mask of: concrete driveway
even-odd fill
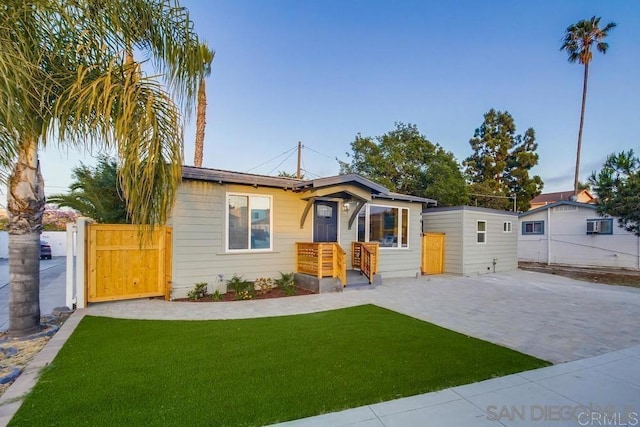
[[[508,347],[556,363],[581,359],[631,347],[640,343],[640,289],[587,283],[552,275],[523,271],[493,274],[478,277],[434,276],[415,279],[385,279],[383,286],[371,289],[338,293],[255,301],[194,304],[145,299],[95,304],[86,309],[86,314],[125,318],[156,319],[221,319],[259,317],[305,313],[371,303],[443,326],[447,328]]]

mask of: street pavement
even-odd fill
[[[66,257],[54,257],[52,260],[40,260],[40,309],[42,315],[50,314],[55,307],[65,306],[66,276]],[[7,330],[9,326],[9,296],[10,292],[9,279],[9,264],[8,259],[0,259],[0,331]]]

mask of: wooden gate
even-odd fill
[[[171,277],[171,235],[172,231],[170,227],[158,227],[148,236],[142,238],[143,243],[141,246],[137,225],[91,224],[87,228],[87,261],[86,276],[87,290],[86,294],[87,302],[96,302],[162,296],[169,300]]]
[[[445,233],[424,233],[422,236],[422,259],[421,266],[422,274],[442,274],[444,271],[444,243]]]

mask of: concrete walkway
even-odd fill
[[[549,367],[440,391],[290,422],[284,425],[316,426],[339,425],[383,426],[444,425],[626,425],[640,425],[640,289],[590,284],[545,274],[518,271],[472,278],[439,276],[431,278],[385,280],[384,285],[374,289],[269,300],[222,303],[181,303],[156,300],[136,300],[98,304],[76,311],[29,368],[0,399],[0,425],[9,421],[19,404],[18,398],[36,382],[38,369],[51,362],[84,314],[124,318],[197,320],[260,317],[306,313],[370,303],[384,307],[560,364]],[[614,416],[619,424],[611,424]]]

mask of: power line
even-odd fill
[[[272,173],[287,160],[294,154],[294,151],[291,151],[287,157],[283,160],[274,168],[266,175],[270,175]]]
[[[331,156],[316,150],[312,148],[307,145],[303,146],[313,152],[330,159],[339,162],[341,162],[341,160],[339,160],[337,156]]]
[[[245,171],[245,172],[249,172],[267,164],[271,162],[284,155],[289,154],[297,150],[297,145],[292,148],[278,155],[273,158],[266,161],[256,166]]]

